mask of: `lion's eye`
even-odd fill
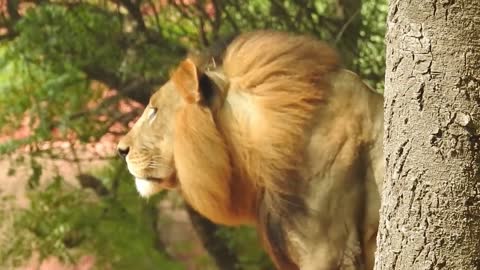
[[[149,107],[148,115],[148,119],[150,123],[155,117],[157,112],[157,108],[152,107],[150,109]]]

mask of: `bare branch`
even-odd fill
[[[101,180],[89,174],[84,174],[82,173],[76,176],[82,188],[91,188],[98,196],[103,197],[107,196],[110,193],[107,187],[103,184]]]
[[[18,35],[19,34],[12,32],[9,31],[4,34],[0,35],[0,42],[3,41],[9,41],[14,39],[14,38],[18,36]]]
[[[154,18],[156,26],[157,26],[157,31],[159,32],[161,31],[161,27],[159,19],[159,13],[155,5],[152,0],[149,0],[148,2],[150,7],[152,10],[154,14]]]
[[[132,1],[128,0],[119,0],[119,1],[128,11],[136,23],[140,31],[145,32],[147,32],[147,28],[144,20],[140,10],[140,6],[139,1],[137,4]]]
[[[19,13],[18,10],[19,1],[17,0],[7,0],[7,4],[6,2],[7,7],[7,11],[12,21],[17,22],[21,17]]]
[[[220,227],[214,224],[197,213],[194,209],[187,205],[186,208],[190,218],[192,225],[205,248],[208,252],[214,259],[216,264],[219,269],[230,269],[232,270],[239,269],[238,259],[234,251],[229,248],[225,243],[224,239],[219,239],[218,233],[217,233]]]
[[[87,74],[87,76],[91,79],[99,81],[105,84],[111,88],[115,89],[122,95],[146,105],[152,92],[163,80],[159,79],[153,79],[149,80],[142,78],[132,79],[126,82],[123,80],[116,74],[110,71],[102,69],[101,67],[95,66],[84,67],[83,71]]]
[[[212,28],[213,40],[219,39],[218,38],[220,27],[222,23],[222,15],[221,17],[222,11],[223,13],[222,7],[218,1],[219,0],[212,0],[212,3],[213,7],[215,14],[214,12],[215,17],[212,23]]]

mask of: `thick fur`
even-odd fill
[[[379,140],[377,132],[366,133],[379,118],[373,117],[368,105],[350,115],[338,113],[345,116],[345,126],[356,123],[351,133],[341,122],[333,123],[332,104],[344,104],[336,99],[345,98],[333,92],[332,80],[341,73],[335,52],[324,44],[310,37],[277,32],[261,31],[241,35],[228,46],[223,56],[208,70],[201,70],[206,61],[186,59],[172,74],[171,80],[152,97],[150,107],[157,108],[156,114],[145,113],[119,144],[120,149],[128,149],[127,162],[132,173],[138,179],[150,179],[155,193],[164,185],[169,187],[176,183],[188,203],[199,212],[214,222],[231,225],[256,224],[266,248],[279,269],[363,269],[373,258],[374,243],[367,242],[376,232],[378,205],[378,183],[366,179],[368,167],[378,168],[368,156],[370,145]],[[360,80],[356,81],[347,75],[344,79],[355,81],[351,86],[360,90],[359,102],[374,102],[376,111],[381,99],[369,93]],[[339,198],[347,198],[338,219],[342,224],[338,224],[334,213],[322,210],[331,208],[330,200],[336,204]],[[316,150],[318,144],[324,144],[326,152]],[[314,188],[311,183],[320,183],[321,189]],[[354,259],[347,261],[343,258],[346,254]],[[363,126],[363,118],[372,120]],[[371,204],[366,196],[373,196]],[[351,88],[339,85],[337,89]],[[141,191],[148,195],[153,192]],[[314,141],[315,136],[322,139]],[[323,126],[338,132],[327,130]]]
[[[305,186],[298,174],[298,168],[302,164],[306,138],[315,111],[327,94],[328,84],[324,75],[337,69],[337,58],[335,52],[325,45],[309,37],[288,35],[284,33],[261,32],[259,33],[247,34],[237,39],[228,48],[223,61],[223,71],[229,79],[231,96],[243,94],[254,111],[245,111],[241,108],[232,108],[233,115],[224,114],[219,117],[221,126],[232,150],[237,153],[233,156],[243,178],[250,179],[258,189],[258,201],[257,224],[267,249],[281,269],[293,268],[293,264],[287,254],[284,226],[292,226],[295,221],[294,214],[307,213],[301,197]],[[239,120],[238,126],[248,131],[243,133],[238,127],[233,127],[228,124]],[[242,117],[235,117],[236,113]]]

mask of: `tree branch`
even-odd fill
[[[136,22],[138,30],[143,33],[148,40],[156,44],[160,44],[164,42],[163,38],[161,37],[160,32],[153,31],[152,29],[148,29],[144,19],[140,8],[142,1],[128,0],[118,0],[122,6],[123,5],[126,8],[133,19]],[[157,28],[160,28],[160,25],[157,25]],[[156,29],[159,30],[161,29]]]
[[[214,259],[217,266],[220,269],[236,270],[239,269],[239,261],[235,253],[225,244],[223,240],[218,237],[217,234],[219,227],[203,217],[190,207],[191,206],[186,205],[186,209],[189,216],[194,229],[196,233],[200,239],[204,247],[208,252]]]
[[[337,29],[338,33],[335,39],[335,42],[342,54],[345,65],[349,68],[355,70],[354,66],[354,60],[358,54],[358,40],[360,37],[360,30],[362,17],[360,12],[362,7],[362,0],[337,0],[337,15],[341,21],[341,26]]]
[[[18,7],[19,1],[17,0],[7,0],[6,7],[7,5],[7,11],[11,19],[11,20],[15,22],[19,20],[21,16],[20,15],[18,11]]]
[[[153,240],[154,242],[154,248],[158,251],[163,254],[169,259],[173,260],[174,259],[172,255],[168,252],[168,248],[167,247],[163,241],[160,236],[160,233],[158,232],[159,226],[159,221],[158,223],[159,215],[160,213],[155,205],[151,203],[150,203],[146,206],[147,214],[151,217],[152,221],[151,226],[155,233],[155,236]]]
[[[147,32],[147,28],[144,20],[140,10],[140,2],[136,5],[133,1],[127,0],[119,0],[119,1],[128,11],[134,20],[137,24],[138,29],[143,32]]]
[[[0,17],[1,21],[0,30],[2,27],[7,30],[2,34],[0,36],[0,41],[5,40],[11,40],[15,38],[18,34],[15,32],[14,27],[16,23],[20,20],[21,16],[18,11],[19,0],[6,0],[5,6],[7,14],[3,13],[0,13]]]
[[[89,174],[82,174],[84,173],[77,175],[77,178],[81,187],[84,188],[90,188],[100,197],[104,197],[110,194],[109,190],[103,184],[100,179],[97,178]]]
[[[17,36],[19,36],[16,33],[9,31],[4,34],[0,35],[0,42],[3,41],[8,41],[12,40]]]
[[[121,79],[118,75],[113,72],[103,69],[97,66],[86,66],[83,70],[90,79],[96,80],[101,82],[105,84],[109,87],[115,89],[123,96],[127,97],[140,103],[146,105],[148,103],[150,96],[153,91],[163,80],[159,79],[154,79],[148,80],[144,78],[140,78],[132,79],[126,82]]]

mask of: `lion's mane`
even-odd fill
[[[306,186],[297,169],[302,165],[305,146],[308,139],[312,120],[316,110],[328,96],[330,87],[326,78],[328,74],[338,69],[338,63],[336,53],[323,43],[309,37],[276,32],[261,31],[241,35],[230,44],[216,67],[209,71],[223,81],[224,86],[218,89],[221,106],[211,109],[200,103],[188,103],[177,114],[175,128],[174,159],[182,192],[188,202],[198,211],[215,222],[226,224],[256,223],[261,236],[268,251],[280,269],[298,269],[288,255],[283,229],[286,225],[295,229],[295,216],[309,214],[301,197]],[[173,76],[172,81],[181,84],[180,79]]]

